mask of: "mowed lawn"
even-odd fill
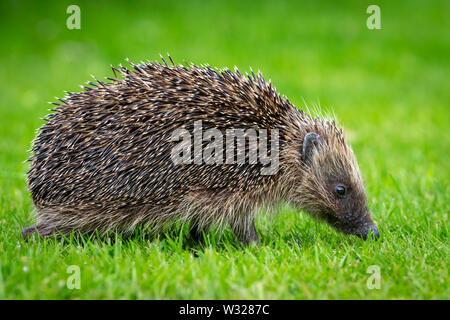
[[[0,298],[13,299],[306,299],[450,299],[448,267],[450,262],[448,232],[450,161],[450,19],[450,2],[445,1],[356,1],[352,2],[280,1],[202,1],[159,1],[125,2],[121,5],[108,2],[76,1],[81,9],[81,30],[68,30],[66,9],[73,1],[57,1],[53,3],[2,1],[0,5],[0,26],[2,31],[0,49]],[[131,239],[116,236],[106,239],[85,236],[78,239],[22,241],[20,230],[34,222],[32,204],[26,186],[27,159],[32,140],[51,106],[46,103],[64,95],[64,90],[75,91],[94,75],[100,79],[113,75],[109,65],[126,64],[125,57],[133,61],[158,60],[160,54],[170,53],[176,63],[190,62],[232,68],[236,65],[242,71],[259,70],[300,109],[307,105],[320,105],[322,109],[334,112],[342,124],[357,156],[366,185],[372,215],[380,230],[381,238],[375,242],[344,235],[283,204],[276,216],[259,218],[257,225],[262,244],[256,248],[241,247],[230,230],[211,236],[205,249],[191,242],[184,227],[151,239],[139,230]],[[381,9],[381,30],[368,30],[366,7],[377,3]],[[79,268],[81,289],[69,289],[71,267]],[[371,270],[379,271],[379,289],[375,288]]]

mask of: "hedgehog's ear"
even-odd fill
[[[302,153],[303,160],[305,163],[309,163],[314,152],[314,149],[318,147],[319,145],[323,140],[318,134],[312,132],[306,134],[303,142]]]

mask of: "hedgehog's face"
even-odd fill
[[[301,206],[315,216],[326,221],[339,230],[345,233],[356,235],[365,239],[372,232],[377,239],[378,231],[370,216],[364,185],[356,160],[352,151],[341,139],[334,138],[330,141],[325,142],[318,134],[310,133],[304,138],[302,154],[305,173],[298,189],[298,195]]]

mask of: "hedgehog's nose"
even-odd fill
[[[379,239],[380,235],[379,234],[378,228],[374,225],[370,226],[368,231],[364,238],[365,241],[370,234],[375,240]]]

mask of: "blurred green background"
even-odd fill
[[[0,297],[13,298],[374,298],[449,298],[448,275],[448,240],[450,125],[450,32],[450,1],[85,1],[62,1],[48,2],[3,0],[0,4],[0,102]],[[339,234],[327,226],[286,209],[274,222],[261,221],[258,227],[267,243],[264,253],[257,251],[236,251],[215,247],[200,252],[197,258],[159,243],[152,252],[148,252],[149,244],[138,241],[124,245],[127,250],[108,260],[110,248],[102,245],[79,252],[76,246],[64,246],[54,241],[26,244],[20,241],[19,230],[33,221],[32,205],[26,190],[27,151],[50,106],[46,103],[64,95],[64,90],[75,91],[93,75],[100,78],[112,75],[110,65],[126,64],[125,57],[135,62],[157,60],[169,52],[176,63],[190,62],[232,68],[236,65],[241,71],[258,70],[298,107],[317,104],[326,110],[332,110],[343,125],[357,156],[366,185],[374,218],[384,237],[376,244],[367,244]],[[82,291],[68,291],[64,286],[66,265],[85,262],[90,259],[91,282]],[[130,278],[128,264],[138,255],[145,271],[147,261],[154,261],[153,271],[163,274],[158,263],[166,266],[167,277],[142,279],[130,289],[122,288]],[[370,291],[365,288],[366,266],[379,264],[384,272],[382,289]],[[70,30],[66,27],[67,7],[75,3],[81,8],[81,30]],[[376,3],[381,9],[381,30],[368,30],[366,7]],[[290,241],[275,236],[276,232],[294,235]],[[121,285],[107,287],[100,279],[105,279]],[[188,257],[192,263],[187,266],[182,263]],[[228,280],[216,280],[219,273]],[[253,271],[250,262],[259,264]]]

